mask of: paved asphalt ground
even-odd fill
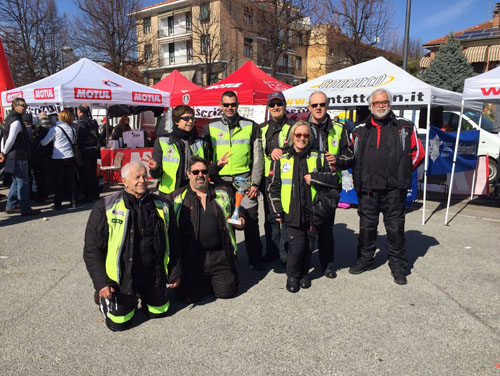
[[[458,201],[452,206],[450,226],[443,226],[445,212],[437,200],[428,202],[426,215],[429,219],[425,226],[421,225],[421,204],[417,202],[416,209],[406,216],[407,251],[411,267],[408,286],[400,286],[393,283],[387,263],[384,229],[381,225],[374,270],[357,276],[348,274],[348,268],[355,260],[359,217],[355,209],[338,210],[335,228],[337,279],[329,280],[319,275],[317,255],[313,256],[312,288],[293,294],[286,291],[284,271],[277,261],[261,273],[249,269],[244,249],[239,251],[241,282],[240,294],[232,300],[218,300],[208,297],[196,305],[184,305],[173,299],[169,318],[145,321],[141,313],[138,325],[126,332],[114,333],[107,329],[92,298],[93,289],[82,258],[84,229],[91,205],[61,212],[51,211],[47,205],[43,215],[27,219],[0,213],[0,375],[329,375],[500,375],[500,206],[498,201],[477,199],[472,202]]]

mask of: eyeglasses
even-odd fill
[[[238,106],[238,102],[234,102],[232,103],[222,103],[222,106],[226,108],[228,107],[232,107],[236,108]]]
[[[269,108],[273,108],[277,106],[278,107],[282,107],[284,106],[284,102],[280,101],[278,102],[274,102],[269,104],[268,106]]]
[[[311,104],[309,105],[313,108],[315,108],[319,106],[323,108],[326,106],[326,103],[324,102],[320,103],[317,103]]]
[[[199,175],[201,173],[202,175],[206,175],[208,174],[208,170],[207,169],[204,169],[200,170],[193,170],[192,169],[191,174],[195,175]]]
[[[184,122],[188,122],[190,120],[195,121],[195,117],[193,116],[181,116],[180,119],[186,121]]]
[[[387,106],[389,105],[389,101],[387,100],[383,101],[380,101],[372,102],[372,104],[374,107],[383,106]]]
[[[310,138],[310,134],[300,133],[295,133],[294,135],[296,139],[302,138],[306,139],[306,140]]]

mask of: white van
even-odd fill
[[[494,182],[498,174],[498,166],[497,159],[499,158],[500,148],[500,127],[496,126],[494,122],[485,115],[482,116],[481,121],[481,126],[479,126],[480,114],[475,112],[464,112],[461,131],[474,130],[480,130],[478,152],[478,156],[489,156],[489,181],[490,183]],[[460,112],[456,111],[443,111],[443,128],[447,129],[451,132],[457,132]],[[427,129],[423,128],[418,128],[418,134],[425,135]],[[413,121],[411,116],[407,117],[408,114],[406,110],[404,116]],[[418,119],[416,119],[415,124],[418,124]]]

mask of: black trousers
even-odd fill
[[[77,200],[76,171],[76,164],[74,158],[70,158],[66,159],[52,159],[52,167],[54,186],[54,206],[60,206],[65,196],[65,192],[70,194],[71,203],[76,204]]]
[[[49,161],[45,159],[40,160],[33,168],[33,173],[36,184],[37,192],[37,198],[42,200],[47,198],[50,192]]]
[[[319,259],[322,270],[324,271],[329,263],[334,263],[334,240],[333,227],[335,216],[335,210],[332,215],[332,220],[315,226],[318,238]]]
[[[213,251],[202,251],[197,255],[192,256],[189,260],[184,260],[184,273],[180,285],[176,290],[178,296],[181,300],[193,303],[201,300],[207,287],[211,288],[214,294],[218,298],[230,298],[237,294],[239,286],[239,279],[236,271],[233,271],[224,250],[217,250]]]
[[[288,247],[288,254],[286,268],[287,277],[300,278],[308,274],[314,245],[314,235],[313,228],[307,224],[300,227],[287,226],[289,246]]]
[[[265,220],[264,224],[264,228],[266,240],[266,254],[272,256],[279,256],[281,260],[286,260],[287,256],[287,245],[288,237],[285,225],[281,225],[277,222],[272,214],[267,195],[265,195],[263,199],[264,205]]]
[[[138,299],[136,295],[131,295],[123,294],[116,290],[113,294],[111,299],[100,298],[100,309],[105,318],[106,326],[113,331],[121,331],[130,327],[137,308]],[[141,304],[145,312],[148,312],[150,318],[157,318],[165,316],[169,307],[169,302],[166,287],[156,287],[153,286],[145,288],[140,288],[138,292],[141,297]]]
[[[97,161],[96,157],[83,155],[83,165],[78,167],[78,171],[79,183],[78,187],[80,191],[83,195],[85,200],[89,201],[91,200],[95,200],[99,198],[99,185],[98,178],[96,174],[97,165]]]
[[[358,214],[360,218],[360,225],[358,247],[358,261],[365,265],[371,265],[376,248],[377,229],[379,221],[379,214],[382,213],[387,235],[387,242],[389,266],[392,272],[399,273],[405,273],[407,266],[407,260],[405,254],[405,202],[407,194],[407,189],[389,189],[385,190],[375,190],[369,193],[363,192],[358,195],[359,206],[358,210]]]

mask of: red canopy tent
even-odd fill
[[[156,84],[152,86],[153,88],[170,93],[171,95],[170,105],[174,107],[178,105],[184,104],[183,99],[184,95],[189,92],[194,90],[201,89],[201,87],[188,80],[187,78],[178,71],[174,69],[172,72]]]
[[[13,89],[15,87],[11,73],[3,47],[1,40],[0,41],[0,95],[4,91]],[[0,102],[0,121],[3,121],[3,109]]]
[[[189,100],[187,104],[191,106],[215,106],[220,104],[222,94],[226,91],[231,90],[237,93],[239,103],[245,105],[263,105],[267,104],[267,98],[270,93],[285,90],[292,87],[272,77],[260,69],[252,61],[248,61],[233,73],[224,79],[214,84],[191,92],[187,94]]]

